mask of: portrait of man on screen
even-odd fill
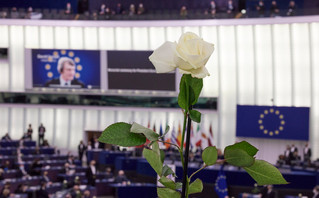
[[[80,81],[75,78],[75,73],[76,67],[75,63],[71,58],[65,57],[61,57],[58,62],[57,66],[57,70],[60,75],[59,78],[56,78],[48,81],[45,85],[47,87],[56,87],[75,88],[83,88],[85,87],[84,83]]]

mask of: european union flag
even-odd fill
[[[310,109],[307,107],[290,107],[268,106],[259,106],[237,105],[237,117],[236,132],[236,136],[243,137],[265,138],[280,139],[303,140],[309,140],[309,113]]]
[[[219,198],[225,198],[227,196],[228,198],[228,192],[226,180],[226,176],[223,170],[223,166],[219,169],[218,176],[215,182],[215,190]]]

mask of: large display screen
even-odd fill
[[[154,67],[148,58],[151,55],[152,51],[107,51],[107,86],[109,90],[137,90],[160,91],[176,91],[176,76],[175,71],[170,73],[161,74],[157,74]]]
[[[33,88],[39,87],[56,88],[96,89],[100,89],[100,51],[96,50],[68,50],[60,49],[62,50],[54,49],[31,49],[32,80],[32,84]]]

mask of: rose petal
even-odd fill
[[[150,61],[152,62],[156,69],[157,73],[166,73],[172,71],[177,67],[176,60],[177,59],[176,54],[176,45],[178,44],[171,42],[165,42],[165,43],[155,50],[149,58]]]
[[[192,77],[197,78],[205,78],[206,76],[210,76],[210,75],[208,71],[205,67],[201,67],[203,68],[195,69],[190,71],[186,71],[181,69],[179,69],[180,73],[185,74],[191,74]]]

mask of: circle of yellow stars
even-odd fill
[[[274,135],[279,135],[280,132],[284,130],[285,121],[284,119],[284,115],[279,112],[281,111],[271,108],[267,110],[266,111],[265,109],[263,113],[261,113],[258,120],[259,128],[265,135],[273,136]],[[274,130],[269,130],[263,125],[264,121],[264,118],[268,116],[266,115],[270,115],[271,114],[275,114],[280,120],[280,124],[278,128]]]
[[[78,63],[80,63],[80,59],[79,57],[74,57],[74,53],[75,52],[71,51],[67,53],[66,50],[61,50],[60,53],[62,55],[67,55],[71,58],[73,58],[75,63],[77,63],[76,70],[78,71],[82,71],[83,67],[81,64],[79,64]],[[51,78],[53,77],[53,73],[49,70],[52,68],[50,64],[49,63],[44,65],[45,70],[49,71],[47,73],[47,77]],[[58,52],[59,51],[55,51],[51,54],[55,57],[57,57],[59,55]],[[81,76],[79,72],[77,72],[76,71],[75,78],[80,78],[80,76]],[[48,58],[48,62],[53,62],[53,59],[50,55]]]
[[[223,179],[226,180],[226,176],[222,175],[221,175],[219,176],[218,176],[215,183],[215,187],[216,191],[224,193],[228,191],[227,187],[225,188],[220,188],[219,184],[218,186],[218,181]]]

